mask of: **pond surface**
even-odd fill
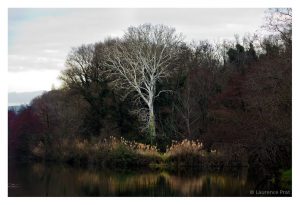
[[[183,172],[174,173],[170,173],[166,171],[145,170],[133,171],[120,170],[116,171],[73,167],[66,165],[45,165],[41,163],[17,164],[9,165],[8,192],[8,196],[249,196],[249,190],[253,190],[254,184],[247,180],[247,168],[240,169],[235,171],[211,172],[197,171],[188,169]]]

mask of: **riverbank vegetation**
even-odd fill
[[[36,146],[32,147],[31,152],[34,160],[51,162],[64,162],[81,166],[112,167],[110,168],[119,167],[128,168],[133,167],[137,167],[167,169],[172,169],[180,167],[208,168],[209,167],[221,168],[225,166],[232,167],[248,166],[245,155],[237,155],[237,153],[225,152],[217,152],[215,149],[210,152],[205,150],[203,144],[197,141],[186,139],[180,142],[173,142],[166,152],[161,152],[154,146],[144,144],[133,141],[128,141],[123,138],[118,139],[114,137],[111,137],[102,141],[92,141],[76,139],[74,140],[65,140],[60,141],[47,150],[43,142],[39,142]]]
[[[144,24],[136,27],[129,27],[122,38],[111,38],[92,44],[80,46],[72,49],[66,59],[66,69],[59,75],[64,85],[60,88],[51,90],[34,99],[31,104],[17,111],[8,110],[9,155],[17,158],[85,164],[93,164],[98,166],[125,167],[137,167],[150,166],[159,168],[166,167],[190,167],[201,166],[206,167],[247,166],[257,174],[257,178],[270,178],[280,170],[291,168],[291,155],[292,131],[291,127],[292,85],[292,14],[290,9],[270,9],[267,14],[263,35],[247,35],[242,38],[236,36],[236,40],[227,40],[217,43],[202,41],[190,43],[184,41],[181,34],[176,33],[175,28],[163,25]]]

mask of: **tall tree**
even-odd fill
[[[112,70],[111,75],[114,80],[116,86],[120,89],[125,90],[125,95],[134,94],[134,100],[146,105],[146,110],[141,106],[138,112],[140,113],[144,112],[151,143],[153,143],[156,133],[154,106],[155,99],[159,97],[161,93],[167,92],[170,90],[157,90],[157,85],[159,81],[169,76],[171,71],[170,68],[171,63],[176,57],[177,49],[182,41],[181,35],[177,35],[174,28],[161,25],[144,24],[137,27],[129,27],[123,38],[112,47],[107,50],[107,61],[106,66]]]
[[[85,101],[90,105],[88,109],[90,114],[87,114],[84,121],[87,128],[84,134],[93,135],[95,136],[99,134],[103,125],[103,119],[106,114],[106,110],[104,104],[104,98],[109,94],[107,90],[107,83],[106,79],[103,74],[103,70],[101,66],[102,58],[98,54],[102,50],[103,46],[102,44],[92,44],[88,45],[83,45],[79,47],[72,49],[67,58],[65,64],[67,69],[61,72],[60,78],[64,83],[65,87],[71,90],[75,94],[82,96]]]

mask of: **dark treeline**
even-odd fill
[[[9,111],[9,155],[29,156],[32,149],[41,141],[51,153],[51,147],[64,139],[73,140],[78,139],[99,140],[114,136],[149,144],[155,144],[162,152],[175,140],[189,139],[202,141],[207,151],[216,150],[226,150],[235,156],[246,155],[250,165],[260,170],[263,176],[273,170],[291,168],[291,113],[292,85],[291,81],[292,69],[292,40],[291,9],[271,10],[267,13],[266,26],[269,34],[261,38],[256,35],[244,37],[241,41],[237,36],[235,41],[226,41],[219,43],[204,41],[191,44],[184,42],[174,29],[166,26],[145,24],[137,27],[130,27],[121,39],[108,39],[102,42],[73,48],[66,59],[66,68],[60,75],[64,87],[58,89],[54,89],[34,99],[31,104],[18,112]]]

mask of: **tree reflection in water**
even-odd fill
[[[85,169],[59,165],[45,165],[40,163],[11,167],[9,179],[10,184],[20,184],[19,188],[9,188],[9,196],[242,196],[247,195],[254,185],[247,181],[247,169],[243,169],[227,172],[207,172],[196,170],[187,169],[186,172],[171,173],[166,171],[141,170],[137,171],[120,171],[89,169]]]

